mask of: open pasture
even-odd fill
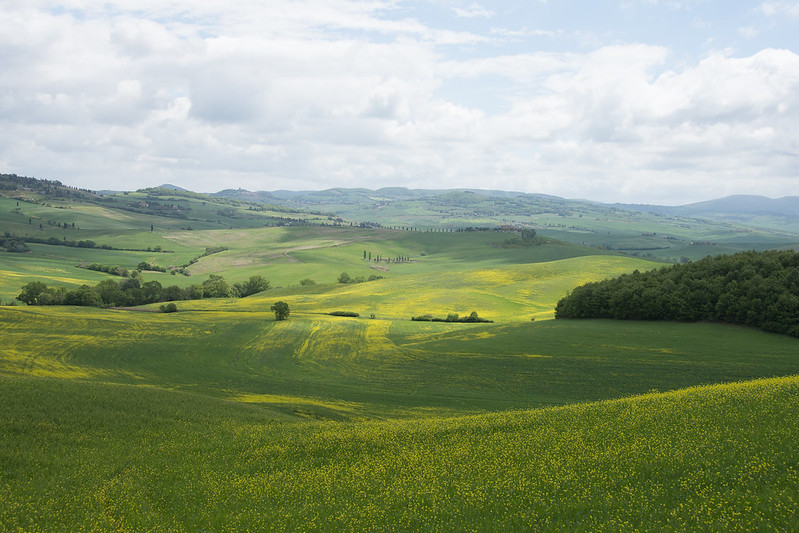
[[[391,418],[462,414],[593,401],[656,390],[671,390],[689,386],[799,373],[799,340],[724,325],[589,321],[552,321],[463,324],[412,322],[407,318],[339,318],[294,303],[290,320],[277,322],[268,307],[272,299],[220,300],[216,309],[207,301],[181,304],[179,313],[168,314],[86,308],[0,308],[4,345],[0,373],[85,379],[192,391],[219,398],[262,405],[286,414],[331,419]]]
[[[799,380],[795,377],[714,386],[533,411],[512,411],[475,416],[347,423],[281,421],[250,405],[160,388],[13,375],[0,374],[0,479],[3,492],[0,523],[5,530],[277,530],[569,530],[620,531],[656,528],[679,530],[791,530],[795,525],[799,481],[797,435]]]
[[[61,278],[78,280],[77,284],[92,282],[98,278],[76,267],[83,262],[117,265],[132,269],[142,261],[166,267],[184,265],[194,258],[200,259],[188,268],[192,275],[190,279],[170,279],[155,273],[144,272],[145,280],[157,279],[162,285],[177,284],[181,286],[200,281],[210,274],[222,274],[230,282],[243,281],[256,274],[269,279],[274,287],[297,286],[300,280],[309,278],[320,284],[333,284],[343,271],[354,277],[376,275],[392,278],[400,276],[450,273],[453,277],[459,271],[537,263],[593,254],[590,248],[560,243],[520,249],[497,248],[491,245],[506,238],[507,234],[492,232],[443,233],[339,227],[300,226],[204,231],[196,230],[130,231],[117,234],[107,243],[117,248],[134,247],[143,251],[127,251],[30,244],[31,252],[24,254],[3,253],[0,260],[0,298],[16,296],[24,282],[41,279],[27,276],[28,266],[42,262],[65,273]],[[226,251],[203,256],[209,247],[226,247]],[[639,262],[635,268],[651,268],[655,264]],[[146,251],[157,247],[170,253]],[[400,256],[407,258],[407,262],[394,262]],[[69,233],[74,230],[50,230]],[[2,277],[12,281],[3,284]]]

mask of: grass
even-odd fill
[[[0,362],[0,372],[141,385],[196,392],[223,399],[240,399],[291,415],[342,420],[472,414],[514,408],[530,408],[606,399],[655,390],[671,390],[696,385],[799,373],[796,339],[723,325],[551,321],[497,323],[480,325],[412,322],[408,319],[341,318],[298,309],[295,304],[289,321],[277,322],[268,307],[272,299],[247,299],[210,309],[210,302],[199,302],[208,309],[190,309],[180,303],[178,313],[168,314],[76,308],[0,308],[5,353]]]
[[[4,530],[272,530],[563,530],[620,531],[646,529],[689,530],[789,530],[794,528],[798,488],[799,379],[795,377],[722,385],[541,410],[494,413],[474,417],[349,423],[292,422],[264,418],[260,408],[186,393],[134,386],[3,375],[0,408],[0,481],[4,493],[0,521]]]

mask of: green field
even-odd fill
[[[127,251],[29,243],[30,253],[0,252],[0,300],[8,304],[29,280],[74,288],[110,277],[78,266],[90,262],[134,268],[141,260],[165,266],[189,263],[190,277],[145,271],[143,278],[183,287],[219,273],[232,284],[262,274],[274,288],[245,298],[178,301],[178,313],[158,313],[158,303],[131,310],[60,306],[0,305],[0,531],[147,530],[360,530],[508,531],[513,530],[794,530],[799,494],[799,339],[724,324],[553,320],[555,303],[577,285],[661,265],[625,254],[554,240],[532,247],[500,247],[507,234],[492,231],[452,232],[273,223],[287,211],[253,211],[249,204],[221,203],[188,194],[173,197],[142,192],[112,197],[105,204],[35,197],[28,202],[0,198],[0,230],[21,235],[27,230],[71,240],[87,239]],[[411,316],[474,312],[492,323],[411,322]],[[177,204],[186,218],[133,212],[149,200],[148,207]],[[288,320],[278,322],[269,307],[279,299],[291,306]],[[362,283],[336,283],[342,271],[353,277],[382,276]],[[358,313],[358,318],[330,316],[334,311]],[[46,223],[62,213],[62,228]],[[227,249],[203,256],[208,246]]]
[[[3,501],[0,518],[3,529],[34,531],[67,530],[486,530],[790,530],[795,528],[799,474],[796,444],[799,384],[797,377],[726,385],[550,409],[494,413],[480,416],[348,423],[280,421],[249,405],[159,388],[3,375],[0,419]]]

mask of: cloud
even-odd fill
[[[466,8],[452,7],[453,11],[457,17],[466,18],[473,18],[477,17],[490,18],[494,16],[494,12],[486,9],[475,2]]]
[[[759,11],[765,15],[770,17],[785,16],[793,18],[799,18],[799,2],[775,1],[769,1],[767,2],[763,2],[759,7]]]
[[[691,201],[730,191],[773,193],[795,189],[795,162],[799,147],[799,55],[789,50],[767,49],[745,56],[713,52],[695,59],[676,57],[668,47],[632,43],[595,46],[580,50],[534,51],[518,47],[532,32],[492,27],[478,34],[414,17],[399,2],[320,0],[269,3],[247,0],[224,6],[214,1],[141,0],[132,11],[126,2],[62,2],[58,9],[45,0],[33,0],[0,8],[0,50],[6,74],[0,80],[0,164],[7,171],[58,179],[89,188],[132,188],[170,182],[206,192],[239,185],[250,189],[319,188],[338,186],[490,187],[619,201]],[[480,19],[481,5],[460,8]],[[512,34],[515,45],[502,49],[501,41]]]

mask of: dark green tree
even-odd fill
[[[161,284],[157,281],[149,281],[142,284],[141,288],[143,295],[144,299],[144,303],[153,303],[161,301],[162,297],[163,289]]]
[[[233,296],[233,288],[225,281],[223,277],[215,274],[210,274],[208,279],[203,282],[202,286],[205,298],[224,298]]]
[[[266,290],[270,288],[270,282],[258,274],[250,277],[248,281],[234,284],[233,288],[239,297],[246,297]]]
[[[39,302],[39,296],[47,290],[47,286],[45,283],[37,281],[33,281],[26,284],[22,287],[21,292],[17,299],[24,302],[29,305],[37,305]]]
[[[282,301],[277,301],[272,305],[270,309],[274,311],[276,320],[281,321],[287,319],[290,313],[290,310],[288,304]]]

